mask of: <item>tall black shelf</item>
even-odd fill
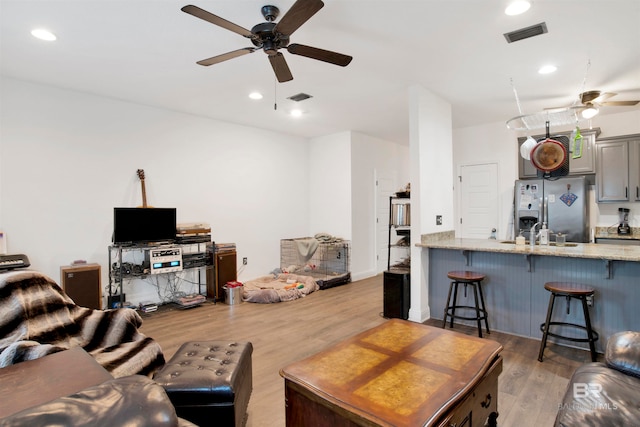
[[[410,260],[410,199],[407,197],[399,197],[391,196],[389,199],[389,219],[388,242],[388,261],[387,270],[409,270],[408,266],[405,268],[391,265],[392,253],[392,249],[397,248],[406,251],[408,260]],[[406,244],[398,244],[397,239],[401,237]],[[396,241],[396,243],[391,242],[393,237]]]
[[[407,319],[410,306],[410,199],[406,197],[390,196],[389,203],[388,264],[383,276],[383,316],[387,318],[396,318]],[[391,266],[392,250],[400,250],[405,251],[407,257],[401,265],[395,264]],[[399,239],[403,244],[397,244]]]

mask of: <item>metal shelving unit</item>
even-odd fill
[[[121,307],[124,303],[124,280],[143,280],[155,276],[174,275],[176,281],[180,281],[179,272],[197,269],[197,284],[198,293],[202,294],[202,286],[206,286],[206,276],[204,282],[202,275],[208,269],[214,268],[207,253],[207,242],[194,242],[192,243],[178,243],[167,245],[112,245],[108,247],[109,273],[109,283],[107,287],[108,299],[107,308],[112,308],[112,302],[119,302]],[[163,247],[180,247],[182,251],[182,271],[151,274],[149,270],[147,251]],[[160,303],[171,302],[169,301],[161,301]],[[114,297],[120,299],[114,301]]]
[[[388,261],[387,270],[409,270],[410,264],[410,198],[406,197],[401,197],[391,196],[389,202],[389,222],[388,245]],[[397,249],[403,251],[406,256],[400,264],[394,262],[392,266],[392,249]],[[391,240],[394,239],[395,243]]]

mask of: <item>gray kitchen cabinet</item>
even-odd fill
[[[629,177],[630,199],[633,201],[640,201],[640,135],[638,137],[629,141]]]
[[[640,201],[640,135],[628,135],[601,139],[596,142],[596,191],[598,203],[611,202]]]
[[[595,144],[596,138],[600,133],[600,129],[580,130],[583,137],[583,143],[581,157],[573,158],[573,153],[569,153],[570,160],[569,175],[579,175],[592,174],[596,172],[595,165]]]
[[[588,176],[596,173],[595,160],[595,146],[596,138],[600,133],[599,127],[594,129],[584,130],[580,129],[583,137],[582,153],[581,157],[573,158],[573,152],[568,153],[569,159],[569,175],[587,175],[590,182],[593,183],[592,177]],[[518,142],[519,179],[538,178],[538,171],[533,165],[530,160],[527,160],[521,157],[519,149],[526,139],[526,137],[519,137]],[[563,135],[570,138],[571,132],[560,132],[551,134],[551,138],[555,135]],[[533,135],[532,137],[537,141],[545,138],[545,135]]]

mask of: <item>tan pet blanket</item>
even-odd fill
[[[264,276],[244,283],[243,296],[243,300],[248,302],[263,303],[269,303],[289,301],[303,297],[319,289],[318,285],[313,277],[293,274],[282,273],[276,276],[272,275]]]

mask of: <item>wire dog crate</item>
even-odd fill
[[[306,242],[311,238],[304,238],[282,239],[280,250],[280,268],[284,271],[313,277],[322,290],[351,282],[350,267],[350,241],[342,240],[331,242],[320,242],[317,248],[312,254],[307,252]]]

